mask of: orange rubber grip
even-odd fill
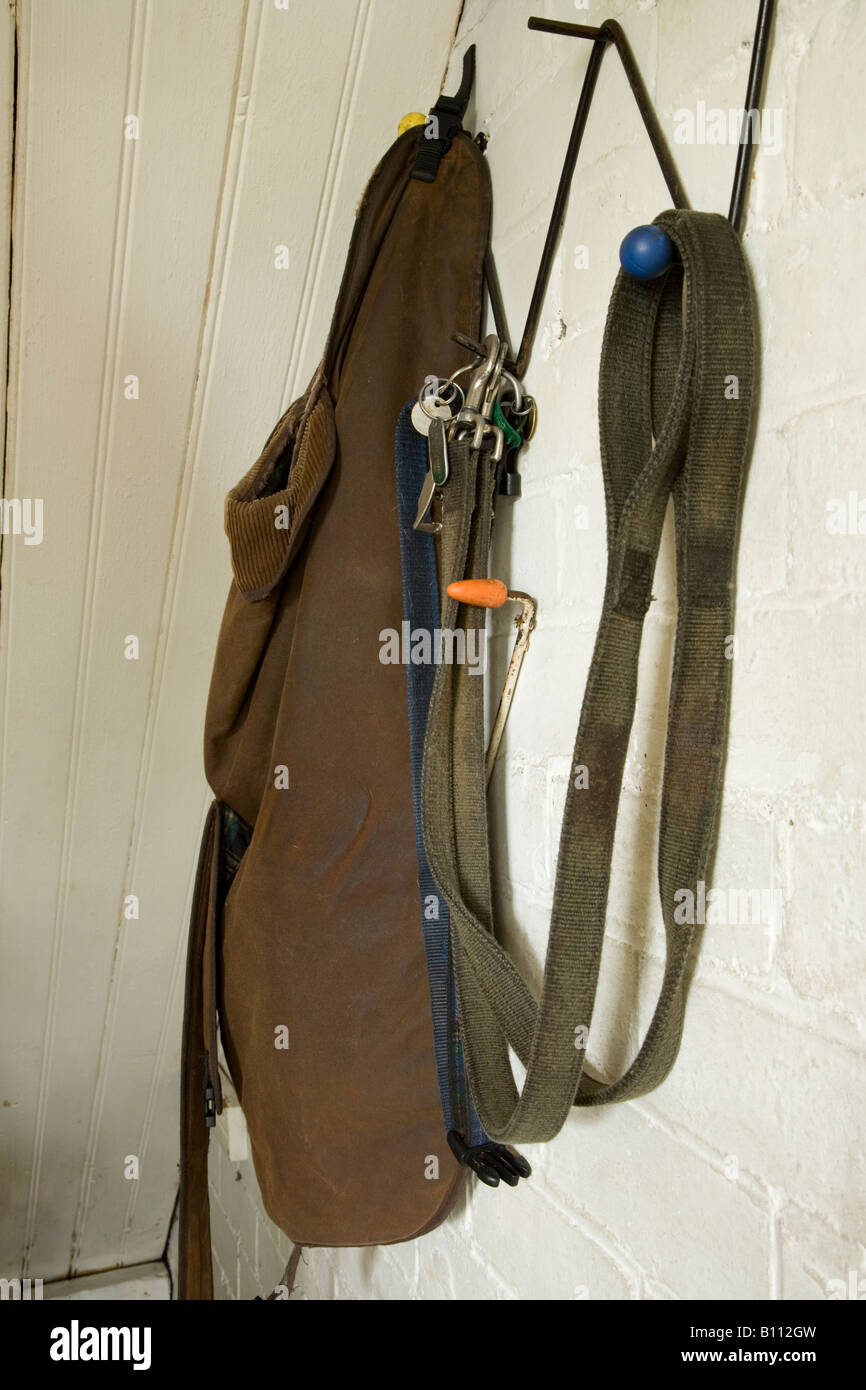
[[[497,608],[502,606],[508,598],[507,586],[500,579],[469,579],[469,580],[451,582],[447,587],[447,594],[458,601],[466,604],[488,608]]]

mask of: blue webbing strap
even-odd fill
[[[437,1073],[446,1132],[457,1130],[471,1147],[487,1139],[471,1101],[464,1070],[451,950],[449,913],[432,875],[423,843],[420,808],[422,760],[428,708],[436,670],[433,662],[410,662],[406,663],[413,804],[421,916],[430,987]],[[430,652],[439,650],[433,635],[439,625],[438,575],[433,534],[413,530],[418,497],[427,472],[427,440],[411,425],[412,400],[402,410],[396,427],[395,460],[402,572],[404,618],[412,635],[419,630],[430,632]]]

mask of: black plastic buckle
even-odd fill
[[[522,481],[517,465],[518,450],[506,447],[503,456],[498,465],[495,477],[495,490],[497,494],[511,498],[519,498],[522,494]]]
[[[434,182],[442,158],[450,146],[454,137],[462,128],[462,123],[468,104],[474,79],[475,63],[475,44],[464,52],[461,85],[454,97],[441,94],[429,114],[428,120],[418,140],[418,150],[412,172],[412,178],[428,182]]]
[[[503,1180],[508,1186],[516,1187],[521,1177],[525,1179],[531,1175],[531,1166],[523,1156],[502,1144],[488,1140],[476,1146],[467,1145],[462,1135],[452,1130],[447,1133],[447,1140],[452,1152],[459,1163],[470,1168],[485,1185],[497,1188]]]
[[[203,1057],[205,1070],[204,1076],[205,1128],[213,1128],[216,1124],[215,1090],[211,1080],[209,1069],[209,1058],[206,1052]]]

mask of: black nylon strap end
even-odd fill
[[[434,182],[441,161],[451,144],[454,137],[462,128],[462,123],[468,104],[474,79],[475,65],[475,47],[474,43],[464,53],[461,86],[454,96],[441,95],[430,112],[427,123],[419,137],[417,153],[411,177],[426,182]]]

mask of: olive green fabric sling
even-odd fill
[[[542,996],[538,1003],[494,933],[484,772],[484,709],[482,685],[465,665],[439,664],[429,713],[424,758],[422,809],[426,853],[450,915],[466,1065],[474,1101],[487,1133],[500,1142],[548,1141],[562,1127],[572,1105],[593,1105],[640,1096],[660,1083],[673,1065],[682,1035],[686,972],[694,928],[675,918],[675,894],[705,881],[711,865],[721,793],[731,673],[730,651],[736,545],[750,437],[756,366],[752,294],[742,249],[731,224],[716,214],[679,211],[657,218],[681,257],[661,280],[641,283],[620,272],[610,306],[602,350],[599,411],[610,559],[602,611],[580,720],[564,812]],[[624,763],[634,715],[640,645],[667,504],[673,495],[676,531],[678,610],[661,804],[658,881],[667,939],[666,969],[656,1009],[641,1049],[623,1076],[608,1085],[587,1076],[584,1064],[603,944],[611,861]],[[483,626],[483,610],[462,606],[443,592],[450,581],[487,574],[494,478],[489,448],[473,450],[466,441],[450,445],[451,475],[444,496],[441,542],[442,627],[450,630]],[[510,1045],[527,1071],[519,1093],[509,1059]]]

